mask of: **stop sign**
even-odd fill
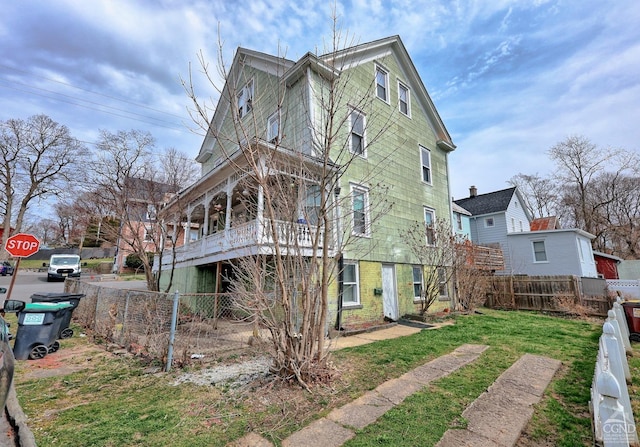
[[[27,257],[37,252],[39,249],[40,242],[36,237],[30,234],[23,233],[19,233],[8,238],[5,245],[6,251],[14,257]]]

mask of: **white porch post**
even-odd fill
[[[187,219],[186,226],[184,234],[184,244],[186,245],[190,244],[191,240],[190,236],[191,226],[191,209],[189,209],[187,215]]]
[[[263,186],[259,184],[258,189],[257,211],[256,215],[257,223],[258,227],[257,232],[258,235],[263,235],[264,228],[263,223],[264,225],[264,193]]]
[[[203,233],[203,237],[206,237],[209,233],[209,208],[210,202],[208,194],[209,193],[205,193],[204,202],[204,212]]]
[[[231,224],[232,198],[233,190],[227,179],[226,196],[225,221],[225,231],[227,231],[231,228]]]

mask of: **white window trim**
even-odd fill
[[[433,173],[431,155],[431,151],[427,148],[425,146],[419,145],[420,168],[420,177],[423,184],[433,185]],[[423,163],[423,153],[426,153],[428,160],[428,166],[427,166],[429,174],[429,181],[424,180],[424,170],[425,166]]]
[[[543,240],[533,240],[532,243],[531,248],[532,246],[533,262],[536,264],[547,263],[549,262],[546,247],[545,241]],[[546,259],[544,260],[537,260],[536,257],[535,243],[542,243],[544,248],[544,254]]]
[[[404,83],[402,81],[398,80],[398,109],[402,115],[407,116],[407,117],[411,118],[411,92],[408,86]],[[402,89],[406,90],[407,97],[406,99],[407,109],[407,113],[404,113],[401,108],[400,91],[401,93]]]
[[[438,267],[438,273],[437,271],[438,276],[439,294],[439,298],[449,298],[449,285],[447,279],[446,267]],[[440,291],[441,288],[443,288],[445,292],[444,294],[441,294]],[[442,273],[443,271],[442,276],[441,275],[441,271]]]
[[[380,65],[375,63],[375,68],[374,72],[375,78],[375,97],[388,104],[390,104],[390,92],[389,75],[389,71]],[[385,85],[385,89],[386,97],[382,99],[378,94],[378,71],[384,74]]]
[[[352,235],[362,237],[370,237],[371,234],[370,229],[370,218],[369,214],[370,210],[369,205],[369,190],[366,186],[353,183],[350,184],[351,208],[351,218],[352,230],[351,228]],[[364,233],[360,233],[355,231],[355,221],[354,198],[354,191],[362,192],[364,201],[364,223],[365,229]]]
[[[485,228],[494,228],[495,226],[495,218],[493,217],[485,217],[484,220],[484,224]],[[489,224],[489,219],[491,222],[491,224]]]
[[[414,302],[418,302],[424,300],[422,293],[424,289],[424,275],[422,266],[419,266],[416,265],[412,266],[412,283],[414,291]],[[419,282],[415,281],[415,277],[414,279],[413,276],[414,269],[418,269],[420,272],[420,280]],[[415,296],[415,287],[416,283],[420,285],[420,294],[417,296]]]
[[[251,79],[240,89],[238,90],[237,97],[237,118],[242,119],[246,116],[253,110],[254,84],[253,79]],[[242,102],[242,106],[240,103],[241,98],[245,98]]]
[[[349,115],[349,151],[353,154],[363,158],[367,158],[367,148],[366,125],[366,116],[361,110],[354,108],[350,108]],[[363,131],[362,132],[362,153],[358,154],[359,153],[354,152],[352,144],[353,126],[353,121],[352,121],[354,112],[355,113],[359,114],[362,118]]]
[[[423,207],[423,216],[425,224],[425,231],[427,231],[426,224],[427,226],[427,221],[426,217],[427,213],[431,214],[433,232],[432,239],[433,239],[430,243],[429,240],[428,236],[425,232],[425,241],[427,246],[435,246],[435,236],[436,214],[435,209],[427,207]]]
[[[345,261],[343,268],[349,265],[354,266],[355,274],[355,282],[349,282],[343,281],[343,285],[345,284],[354,285],[354,295],[355,301],[351,301],[347,302],[343,301],[343,307],[347,308],[360,306],[361,301],[360,298],[359,275],[359,263],[356,261]]]
[[[462,214],[460,213],[455,213],[456,223],[456,229],[459,231],[463,231],[463,227]]]
[[[280,142],[281,138],[281,128],[280,111],[277,111],[268,117],[267,122],[267,141],[272,144],[276,144]],[[276,125],[276,132],[277,133],[273,134],[273,126],[274,122]]]

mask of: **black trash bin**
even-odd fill
[[[79,304],[81,298],[86,296],[83,294],[55,293],[49,293],[41,294],[37,293],[31,295],[31,299],[32,303],[39,303],[44,302],[53,303],[68,302],[72,304],[72,307],[66,311],[60,326],[60,330],[57,338],[61,339],[70,338],[73,336],[73,330],[69,328],[73,311]]]
[[[26,304],[24,309],[18,313],[18,328],[13,348],[14,357],[19,360],[30,359],[39,359],[45,356],[50,352],[54,352],[58,350],[60,346],[57,340],[60,331],[60,327],[64,317],[73,304],[66,302],[59,303],[32,303]]]

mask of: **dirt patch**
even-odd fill
[[[79,371],[93,368],[93,362],[97,357],[113,355],[103,350],[92,346],[83,345],[61,349],[53,353],[47,354],[44,358],[36,360],[27,360],[21,361],[23,368],[21,375],[21,380],[27,380],[38,379],[61,376]]]

